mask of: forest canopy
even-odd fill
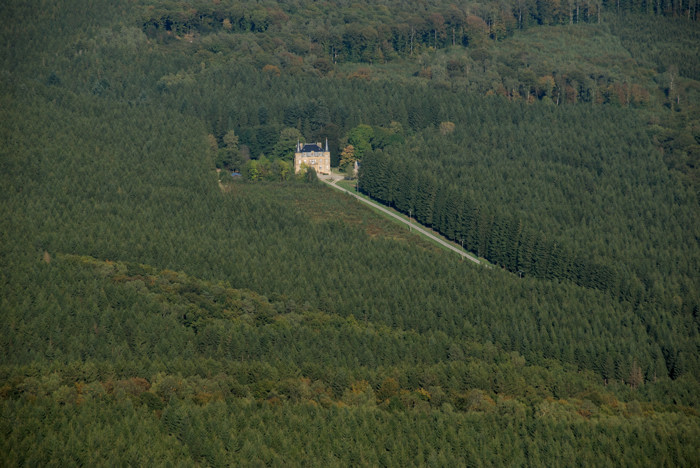
[[[453,2],[165,1],[111,2],[96,0],[11,2],[0,5],[2,52],[0,56],[0,376],[0,465],[8,466],[62,464],[295,465],[349,466],[598,465],[688,466],[700,459],[700,335],[700,250],[697,4],[693,1]],[[335,167],[360,165],[359,190],[487,259],[491,268],[469,264],[307,175],[294,176],[291,160],[296,142],[327,140]]]

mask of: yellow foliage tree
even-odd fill
[[[354,145],[348,145],[342,150],[341,154],[340,167],[345,167],[350,164],[352,164],[356,161],[355,150]]]
[[[364,380],[353,382],[350,389],[346,389],[342,397],[342,402],[349,406],[372,407],[376,406],[375,394],[370,384]]]
[[[445,121],[440,123],[440,134],[444,136],[449,134],[453,132],[455,128],[455,124],[454,123],[449,121]]]
[[[272,74],[270,75],[280,76],[280,68],[274,65],[268,64],[263,67],[262,71],[265,73]]]

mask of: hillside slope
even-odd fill
[[[517,352],[507,353],[492,345],[453,339],[439,332],[418,333],[326,314],[283,298],[271,301],[254,293],[139,264],[105,261],[68,255],[46,256],[34,266],[34,283],[52,298],[52,323],[40,315],[17,322],[12,331],[25,339],[10,345],[21,364],[2,365],[3,464],[47,463],[51,460],[92,465],[112,460],[142,465],[151,461],[217,465],[246,464],[376,465],[500,463],[569,464],[575,460],[597,465],[614,462],[686,465],[697,457],[697,413],[692,409],[655,403],[621,402],[617,397],[626,393],[604,387],[596,376],[549,360],[541,365],[528,364]]]
[[[575,78],[568,68],[549,91],[518,72],[521,49],[540,40],[554,56],[557,37],[571,37],[571,28],[539,26],[531,18],[528,30],[483,36],[482,44],[446,44],[449,35],[429,34],[385,60],[349,53],[365,36],[352,38],[336,64],[322,34],[308,37],[287,26],[323,15],[335,4],[302,1],[288,4],[290,22],[272,22],[265,31],[250,30],[250,21],[207,29],[204,14],[196,25],[188,21],[213,6],[206,2],[151,4],[77,0],[68,9],[62,2],[7,2],[0,6],[0,90],[0,433],[0,465],[291,465],[617,465],[684,466],[700,459],[700,362],[698,343],[696,206],[691,181],[694,66],[683,67],[677,93],[666,96],[660,70],[643,72],[655,56],[629,46],[636,36],[623,25],[572,25],[584,34],[574,53],[593,59],[588,47],[620,34],[611,47],[624,66],[601,60],[606,88],[621,89],[626,78],[649,88],[649,102],[570,102],[565,92]],[[616,157],[588,168],[590,151],[579,159],[568,145],[530,145],[551,150],[539,155],[561,169],[545,176],[560,176],[562,190],[586,184],[608,204],[578,211],[604,217],[605,241],[574,236],[575,223],[547,210],[532,193],[521,201],[506,185],[523,186],[524,171],[504,171],[508,151],[479,162],[481,203],[496,213],[532,207],[531,225],[546,219],[548,234],[584,246],[596,245],[595,260],[612,257],[639,294],[626,298],[555,276],[515,275],[499,268],[483,269],[457,259],[324,185],[270,171],[254,181],[229,178],[226,164],[282,169],[296,138],[329,138],[334,154],[374,131],[364,149],[403,158],[396,167],[410,169],[421,154],[434,174],[460,188],[466,181],[445,160],[424,147],[454,148],[478,134],[498,148],[512,146],[508,133],[569,135],[577,128],[592,129],[598,118],[609,129],[617,120],[634,128],[646,159],[636,167],[622,126],[609,134]],[[327,17],[363,28],[392,14],[358,15],[353,3]],[[684,122],[661,142],[667,120],[654,120],[658,109]],[[630,200],[642,200],[650,232],[628,210]],[[271,1],[254,14],[282,19]],[[437,1],[422,3],[430,15],[449,6]],[[647,262],[631,258],[642,248],[654,253]],[[577,59],[557,54],[557,64],[575,64]],[[151,17],[171,24],[154,32]],[[628,265],[655,269],[644,276]],[[483,133],[469,132],[488,117]],[[623,187],[605,188],[610,181],[629,182]],[[673,145],[672,159],[657,152]],[[655,129],[639,129],[646,116]],[[548,66],[539,56],[532,67]]]

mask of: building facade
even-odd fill
[[[297,143],[294,160],[295,173],[299,173],[304,166],[312,168],[319,174],[330,174],[330,153],[328,147],[328,142],[326,138],[325,149],[324,151],[321,143]]]

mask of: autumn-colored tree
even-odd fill
[[[358,67],[355,71],[348,75],[348,78],[353,79],[358,79],[365,80],[369,81],[371,77],[371,72],[370,68],[366,67]]]
[[[636,389],[644,383],[644,379],[641,367],[638,364],[636,360],[634,360],[631,367],[629,376],[628,381],[629,385],[634,389]]]
[[[355,153],[355,149],[353,145],[348,145],[341,151],[340,167],[343,168],[354,163],[356,160]]]
[[[488,38],[489,30],[488,26],[482,18],[474,15],[469,15],[466,19],[466,25],[465,32],[467,36],[468,44],[471,47],[477,47],[484,44]]]
[[[281,73],[279,67],[278,67],[274,65],[268,64],[264,66],[262,70],[264,73],[276,76],[280,76]]]
[[[546,75],[541,77],[537,80],[538,89],[538,93],[539,97],[547,97],[551,98],[555,85],[554,78],[550,75]]]
[[[370,384],[364,380],[353,382],[350,388],[346,389],[343,394],[342,398],[342,402],[350,406],[371,407],[376,406],[375,394]]]
[[[446,135],[453,133],[455,129],[455,125],[454,123],[449,121],[444,121],[446,122],[441,122],[439,127],[441,135],[445,136]]]
[[[391,398],[398,395],[400,388],[398,382],[393,378],[389,377],[384,379],[376,393],[377,399],[382,402]]]

